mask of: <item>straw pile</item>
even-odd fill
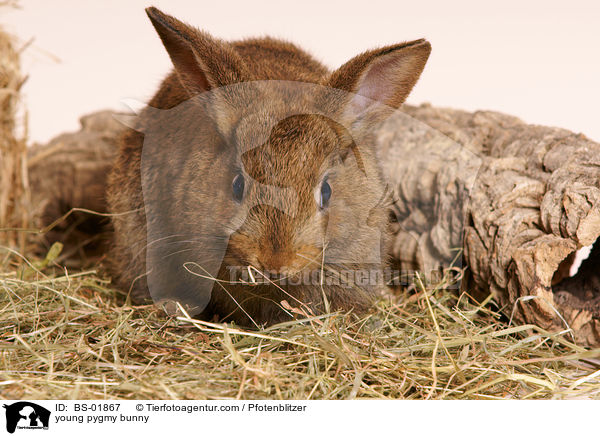
[[[27,160],[27,149],[24,137],[17,137],[18,124],[16,120],[19,109],[20,97],[19,92],[25,80],[20,71],[19,54],[14,47],[12,38],[0,28],[0,229],[27,227],[28,217]],[[0,243],[23,248],[25,239],[24,234],[0,230]],[[0,3],[0,7],[4,4]]]

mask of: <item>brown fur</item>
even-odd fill
[[[183,253],[156,259],[167,295],[193,291],[194,280],[182,267],[182,263],[210,257],[215,249],[210,241],[218,241],[207,223],[228,222],[242,209],[247,213],[228,238],[227,250],[217,278],[229,281],[228,266],[251,266],[263,271],[278,271],[278,277],[295,277],[307,270],[320,271],[322,262],[335,269],[340,265],[326,263],[328,258],[344,259],[343,268],[382,269],[387,253],[387,211],[383,201],[385,190],[370,138],[374,124],[387,116],[372,100],[397,109],[414,86],[429,56],[430,44],[421,40],[362,53],[333,73],[295,45],[270,38],[250,39],[226,44],[153,8],[146,10],[175,66],[140,116],[140,123],[147,126],[156,121],[154,108],[162,110],[175,134],[165,137],[163,146],[154,151],[151,159],[165,164],[143,189],[141,179],[144,133],[131,130],[123,136],[118,157],[109,179],[109,203],[115,228],[114,270],[120,286],[130,290],[135,302],[148,298],[146,255],[148,244],[161,243],[147,240],[147,217],[156,203],[169,210],[159,220],[165,235],[195,235],[195,242],[187,242]],[[245,325],[261,325],[291,319],[280,303],[284,300],[311,313],[322,313],[328,301],[332,310],[365,310],[380,286],[296,285],[278,287],[273,284],[227,284],[213,286],[210,302],[202,314]],[[208,109],[217,115],[212,118],[201,111],[181,117],[169,114],[192,97],[221,87],[258,80],[287,80],[322,85],[361,95],[373,100],[354,99],[351,94],[332,97],[317,91],[291,100],[282,93],[243,100],[245,91],[230,91],[212,99]],[[244,151],[224,142],[223,138],[233,138],[238,145],[251,141],[261,123],[260,114],[288,113],[291,107],[293,115],[284,117],[273,126],[265,143]],[[242,167],[248,177],[244,201],[237,206],[232,200],[231,185],[236,165]],[[270,194],[289,213],[260,201],[264,186],[293,190],[294,196]],[[326,174],[333,191],[329,207],[320,211],[315,199]],[[336,115],[339,121],[314,113],[315,101]],[[379,250],[382,261],[372,266],[366,254]],[[164,179],[173,187],[164,193]],[[243,118],[250,113],[259,118]],[[245,206],[255,200],[255,207]]]

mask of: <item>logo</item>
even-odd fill
[[[9,433],[14,433],[16,429],[48,429],[51,412],[45,408],[34,403],[22,401],[7,405],[2,405],[6,410],[6,428]]]

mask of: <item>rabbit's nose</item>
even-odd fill
[[[261,255],[257,258],[261,270],[275,272],[280,272],[287,269],[294,259],[296,254],[288,250],[277,249],[274,247],[263,246]]]

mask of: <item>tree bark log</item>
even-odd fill
[[[418,107],[406,107],[383,126],[379,135],[379,153],[385,174],[397,193],[396,213],[397,221],[393,254],[405,269],[431,270],[452,265],[457,248],[462,247],[467,280],[463,280],[462,288],[467,291],[491,292],[508,316],[520,322],[531,323],[557,331],[569,329],[579,343],[592,346],[600,345],[600,243],[596,245],[575,276],[569,278],[568,273],[577,250],[594,244],[600,235],[600,145],[581,135],[557,128],[528,125],[516,118],[498,113],[480,111],[472,113],[423,105]]]
[[[567,277],[577,250],[594,244],[600,235],[600,145],[581,135],[557,128],[528,125],[516,118],[498,113],[480,111],[472,113],[423,105],[418,107],[407,106],[388,120],[378,132],[378,152],[383,171],[396,195],[393,254],[402,271],[438,272],[447,267],[467,267],[461,289],[479,296],[491,293],[507,315],[518,322],[531,323],[556,331],[568,330],[577,342],[590,346],[600,345],[600,244],[595,245],[575,276]],[[34,148],[30,154],[30,175],[33,197],[39,201],[38,215],[46,225],[72,207],[81,207],[106,213],[104,198],[105,178],[114,155],[115,139],[123,127],[107,112],[84,117],[80,132],[60,136],[47,146]]]
[[[104,111],[85,116],[80,119],[81,129],[76,132],[61,134],[45,145],[35,145],[29,149],[28,164],[29,180],[31,191],[34,225],[40,228],[52,226],[43,241],[48,244],[57,241],[64,243],[67,253],[76,254],[69,259],[69,265],[79,266],[86,263],[86,259],[93,261],[104,254],[105,246],[109,238],[110,227],[109,220],[106,216],[80,212],[69,213],[73,207],[104,214],[108,212],[105,197],[107,177],[116,154],[118,137],[124,127],[115,117],[114,112]]]

